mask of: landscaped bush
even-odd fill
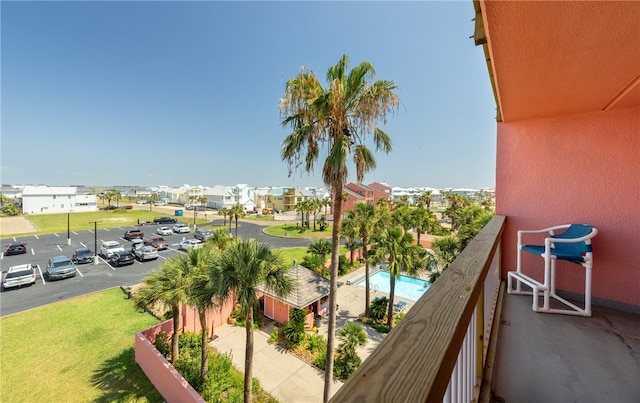
[[[278,327],[274,327],[273,330],[270,335],[270,342],[277,344],[280,338],[280,331]]]
[[[289,322],[284,326],[283,331],[286,342],[287,348],[289,349],[299,345],[303,340],[305,336],[305,324],[306,310],[298,309],[292,309],[289,313]]]
[[[377,331],[381,333],[387,333],[390,331],[390,327],[385,324],[380,323],[379,321],[372,318],[366,318],[366,323],[372,327]]]
[[[342,380],[347,380],[360,365],[362,361],[360,357],[356,354],[350,355],[337,353],[334,364],[334,376]]]
[[[323,350],[326,352],[326,346],[327,342],[325,338],[321,335],[317,334],[307,335],[307,349],[313,353],[317,353]]]
[[[165,333],[159,333],[156,337],[154,342],[154,346],[165,358],[169,356],[171,352],[170,340],[169,336]]]
[[[388,308],[389,299],[386,297],[375,298],[371,303],[370,306],[369,314],[371,318],[378,320],[382,320],[385,316],[387,314]]]
[[[339,263],[338,267],[339,275],[341,276],[347,273],[349,270],[351,266],[348,261],[346,257],[344,255],[340,255],[339,258]]]

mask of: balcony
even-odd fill
[[[427,401],[489,401],[503,399],[508,402],[609,401],[640,401],[640,316],[594,306],[592,318],[536,313],[531,310],[531,297],[506,295],[500,276],[501,237],[505,218],[497,215],[461,254],[430,290],[414,306],[405,317],[334,396],[331,401]]]

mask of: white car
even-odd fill
[[[176,223],[173,227],[172,229],[174,233],[189,233],[190,231],[189,225],[185,223]]]
[[[144,261],[148,260],[157,259],[158,257],[158,251],[152,246],[151,246],[146,245],[141,247],[134,250],[134,254],[139,261]]]
[[[182,241],[179,245],[179,249],[186,250],[193,248],[195,249],[202,248],[204,245],[202,241],[195,239],[190,239]]]
[[[168,227],[159,227],[156,231],[157,234],[162,235],[172,235],[173,233],[173,231]]]
[[[104,241],[101,246],[100,250],[100,254],[105,258],[110,258],[114,253],[119,252],[123,252],[126,250],[125,249],[119,242],[115,241]]]
[[[2,285],[5,289],[15,287],[19,287],[25,285],[30,285],[34,284],[36,280],[36,276],[35,267],[30,264],[20,264],[22,265],[11,266],[7,271],[2,281]]]

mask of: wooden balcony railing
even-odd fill
[[[454,401],[477,401],[484,369],[500,282],[500,243],[505,217],[495,216],[456,259],[437,281],[411,309],[397,327],[392,330],[378,347],[332,398],[331,402],[356,401],[431,402]]]

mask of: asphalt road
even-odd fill
[[[169,250],[159,251],[160,256],[156,261],[136,262],[132,265],[120,267],[113,267],[100,257],[97,265],[91,264],[77,265],[79,273],[73,278],[55,281],[48,281],[39,272],[36,282],[33,286],[6,290],[2,288],[0,295],[0,316],[5,316],[55,302],[118,286],[127,286],[139,283],[152,271],[168,258],[177,253],[185,253],[177,249],[182,237],[193,238],[192,233],[163,236],[170,244]],[[45,235],[33,235],[2,239],[0,249],[3,253],[12,241],[27,242],[27,254],[7,256],[0,255],[0,267],[3,274],[11,266],[27,263],[39,266],[43,274],[49,257],[60,255],[71,256],[76,248],[87,247],[94,250],[96,236],[99,249],[102,241],[120,241],[127,250],[131,243],[121,238],[128,229],[140,228],[147,237],[155,233],[158,225],[134,227],[121,227],[105,229],[98,228],[97,236],[91,231],[70,232],[71,245],[67,245],[67,232]],[[264,226],[243,221],[238,223],[238,236],[243,239],[252,238],[266,242],[274,248],[299,247],[307,247],[311,241],[307,239],[292,239],[269,236],[263,233]],[[231,234],[235,236],[235,223],[231,224]],[[223,224],[223,218],[212,222],[214,224]]]

